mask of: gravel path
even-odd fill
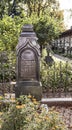
[[[55,110],[60,113],[60,115],[65,123],[68,129],[68,130],[72,130],[72,107],[55,107]]]

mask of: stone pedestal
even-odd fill
[[[15,90],[16,97],[19,97],[21,95],[26,95],[30,94],[32,95],[39,100],[41,99],[42,95],[42,87],[40,85],[40,77],[39,79],[40,75],[40,48],[37,42],[37,38],[35,32],[34,33],[32,25],[25,25],[22,30],[22,32],[19,39],[19,42],[16,48],[17,56],[17,80]]]
[[[38,82],[19,82],[21,83],[17,83],[16,86],[16,97],[19,97],[19,95],[28,95],[29,94],[33,96],[38,100],[40,100],[42,97],[42,88]]]

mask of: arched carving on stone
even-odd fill
[[[21,48],[20,49],[18,53],[18,69],[19,67],[18,72],[19,78],[17,79],[21,81],[22,80],[32,80],[30,81],[35,80],[39,81],[39,70],[38,72],[39,68],[39,64],[38,53],[36,49],[30,45],[30,42],[27,42],[25,46]]]

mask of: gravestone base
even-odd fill
[[[23,81],[18,83],[17,82],[15,89],[15,97],[17,98],[21,95],[29,95],[29,94],[33,96],[38,100],[41,100],[42,96],[42,87],[41,87],[39,82],[27,82],[29,81],[25,82],[27,81]]]

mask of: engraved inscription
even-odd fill
[[[21,79],[26,80],[30,79],[28,80],[32,79],[30,80],[35,79],[36,79],[36,64],[34,52],[28,49],[24,51],[21,56]]]

